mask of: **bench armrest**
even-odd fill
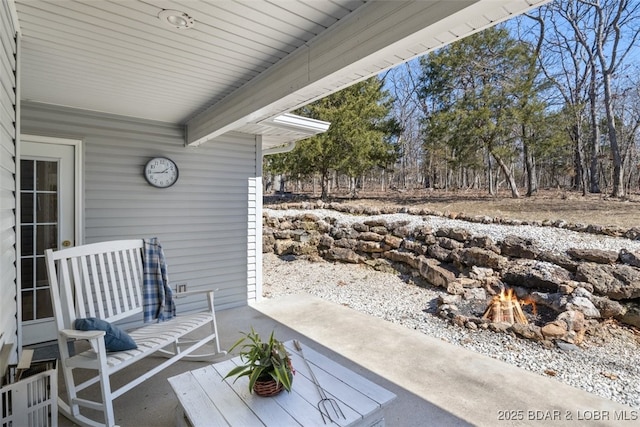
[[[219,288],[214,289],[196,290],[195,291],[175,292],[175,290],[173,295],[176,299],[193,295],[202,294],[206,294],[215,292],[219,290]]]
[[[105,331],[95,330],[88,331],[84,331],[69,329],[60,330],[60,334],[64,335],[66,338],[77,339],[89,340],[99,338],[105,335]]]

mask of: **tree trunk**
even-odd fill
[[[537,174],[536,169],[536,165],[528,143],[525,142],[523,145],[523,154],[525,159],[526,177],[527,192],[526,195],[530,197],[536,194],[538,190],[536,176]],[[524,137],[526,130],[524,125],[522,131]]]
[[[520,196],[518,191],[516,182],[512,172],[504,162],[501,157],[498,156],[493,153],[491,153],[501,170],[504,174],[510,188],[511,192],[512,198],[519,198]]]
[[[611,91],[611,78],[608,73],[604,73],[603,78],[605,105],[605,109],[607,120],[607,128],[609,141],[613,159],[613,187],[612,196],[614,197],[621,198],[625,196],[624,179],[624,171],[622,163],[622,157],[620,151],[615,123],[616,119],[613,107],[613,101]]]
[[[487,174],[486,179],[487,177],[488,189],[489,195],[494,196],[496,193],[495,182],[494,184],[493,170],[492,159],[490,153],[486,150],[485,149],[486,155],[485,153],[487,167],[486,174]]]
[[[321,197],[320,195],[321,200],[326,201],[327,201],[328,197],[328,182],[329,180],[328,171],[324,170],[321,173]]]
[[[597,113],[597,98],[595,86],[595,82],[591,82],[593,87],[590,90],[589,98],[590,106],[590,124],[591,128],[590,141],[591,152],[590,163],[590,193],[601,193],[600,186],[598,169],[599,163],[600,145],[600,136]],[[595,80],[595,73],[592,78]]]

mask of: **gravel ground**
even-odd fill
[[[549,349],[538,343],[505,334],[482,330],[472,331],[454,326],[434,315],[436,298],[445,292],[436,288],[430,289],[418,287],[399,275],[379,272],[364,266],[324,262],[312,262],[302,259],[282,259],[272,254],[263,254],[263,290],[266,298],[305,292],[406,327],[540,374],[640,410],[640,335],[635,331],[612,322],[604,322],[595,335],[589,335],[581,347],[564,350],[557,348]],[[512,226],[473,223],[437,217],[419,217],[401,214],[375,216],[371,218],[384,217],[390,221],[409,220],[413,223],[427,223],[435,229],[443,227],[464,227],[479,235],[487,235],[498,241],[508,234],[516,234],[524,238],[534,238],[542,249],[561,252],[571,247],[639,251],[640,242],[573,232],[550,227]],[[315,214],[322,218],[331,216],[341,221],[363,221],[359,218],[331,211],[315,210]],[[303,211],[283,211],[264,209],[271,216],[294,215]]]

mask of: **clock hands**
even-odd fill
[[[167,168],[165,170],[158,172],[149,172],[152,174],[162,174],[168,172],[169,172],[169,170],[171,169]]]

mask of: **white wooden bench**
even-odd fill
[[[181,315],[179,311],[175,318],[159,323],[148,323],[128,333],[137,344],[138,349],[107,353],[105,346],[104,331],[80,331],[74,329],[75,319],[95,317],[111,323],[135,316],[142,322],[143,302],[143,239],[115,241],[91,244],[54,251],[50,249],[45,251],[45,256],[57,326],[60,363],[68,395],[67,402],[58,397],[59,410],[66,416],[81,425],[100,426],[115,426],[113,400],[180,359],[188,357],[202,359],[213,355],[227,353],[220,351],[214,308],[214,291],[181,292],[175,296],[180,297],[200,293],[208,299],[208,309],[200,313]],[[168,358],[150,370],[143,372],[133,380],[112,391],[110,383],[110,376],[150,355],[160,352]],[[87,393],[87,388],[95,384],[99,387],[102,401],[89,400],[81,392]],[[86,340],[90,345],[84,345],[85,350],[73,355],[69,348],[69,341]],[[193,353],[210,341],[215,345],[215,353],[199,354]],[[205,333],[198,332],[198,338],[189,340],[189,334],[202,327],[207,329]],[[103,420],[95,420],[95,410],[103,412]],[[85,368],[92,374],[87,379]]]

